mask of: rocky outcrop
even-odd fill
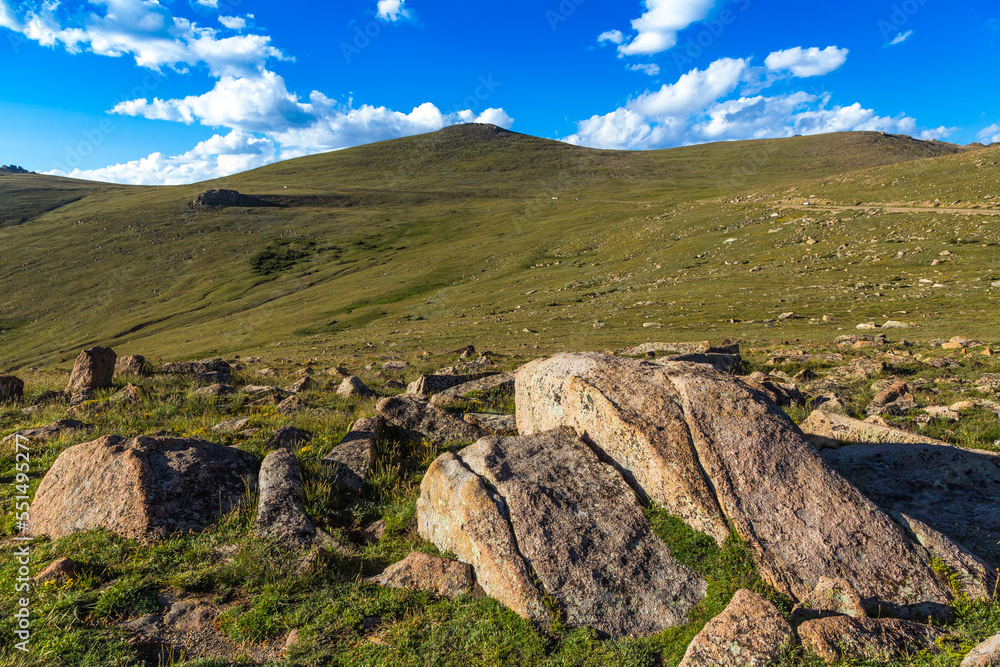
[[[76,532],[103,528],[127,538],[162,539],[178,533],[202,530],[239,503],[247,490],[256,487],[257,461],[251,454],[202,440],[161,437],[142,437],[127,439],[117,436],[106,436],[97,440],[71,447],[60,455],[41,482],[32,505],[28,531],[33,536],[45,534],[54,539]]]
[[[356,493],[361,491],[364,483],[370,475],[375,462],[376,442],[381,435],[385,425],[384,419],[380,417],[374,418],[363,418],[354,423],[341,442],[323,459],[323,463],[330,467],[332,480],[335,485],[346,488]]]
[[[610,637],[645,636],[685,622],[690,608],[706,594],[706,582],[674,559],[662,541],[655,537],[635,494],[615,469],[600,462],[596,454],[570,430],[559,430],[526,437],[486,438],[454,455],[442,457],[453,469],[463,466],[486,482],[501,500],[518,551],[548,594],[564,608],[568,624],[589,626]],[[443,485],[444,467],[426,477],[417,511],[421,534],[445,551],[458,534],[470,536],[460,520],[447,514],[459,494],[442,501],[432,492]],[[486,592],[494,596],[496,581],[481,575],[475,551],[492,546],[476,538],[471,561]],[[458,470],[459,479],[469,473]]]
[[[146,374],[147,370],[147,363],[145,358],[141,355],[130,355],[119,357],[116,362],[115,369],[115,375],[120,376],[141,376]]]
[[[866,408],[866,415],[899,415],[917,407],[907,382],[897,380],[877,394]]]
[[[791,627],[773,604],[751,591],[742,589],[737,591],[732,600],[723,612],[708,622],[690,644],[679,667],[762,667],[772,664],[778,660],[787,646],[793,643],[794,636]]]
[[[0,376],[0,403],[11,401],[22,400],[24,393],[24,381],[14,376]]]
[[[867,604],[883,604],[885,609],[899,610],[910,604],[946,605],[950,594],[933,572],[926,552],[880,509],[820,458],[790,419],[774,405],[739,380],[701,365],[681,363],[656,364],[595,354],[566,354],[528,364],[517,376],[516,402],[519,431],[525,436],[560,426],[573,427],[621,470],[654,501],[695,528],[723,540],[730,524],[748,544],[765,579],[780,591],[800,601],[810,594],[823,576],[850,580]]]
[[[304,392],[313,391],[320,388],[320,384],[307,375],[298,380],[292,384],[284,388],[284,391],[293,394]]]
[[[383,573],[368,580],[373,583],[390,588],[424,590],[449,599],[471,592],[475,584],[475,580],[471,566],[457,561],[434,557],[420,552],[412,552],[403,560],[388,567]]]
[[[947,633],[929,626],[896,619],[857,619],[846,616],[834,616],[807,621],[798,627],[798,633],[804,647],[816,654],[829,664],[842,659],[866,659],[886,662],[924,650],[939,654],[939,649],[933,641]]]
[[[247,207],[273,206],[274,204],[258,197],[250,195],[244,195],[235,190],[221,189],[211,189],[203,192],[198,195],[193,202],[194,206],[202,208]]]
[[[376,405],[376,410],[390,423],[407,432],[411,439],[418,440],[426,439],[436,443],[455,442],[469,442],[474,441],[486,434],[482,429],[466,422],[437,407],[410,396],[404,395],[380,399]]]
[[[316,534],[316,527],[305,512],[303,483],[299,463],[290,450],[278,449],[267,455],[261,466],[259,476],[259,497],[257,515],[253,528],[254,535],[263,539],[272,539],[289,548],[303,549],[310,546]]]
[[[112,349],[103,347],[93,347],[80,353],[77,358],[66,389],[66,393],[71,394],[87,389],[98,389],[112,386],[112,382],[117,359],[117,355]]]

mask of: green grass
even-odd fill
[[[28,217],[0,231],[0,290],[9,295],[0,306],[0,325],[0,367],[68,366],[81,348],[102,342],[122,352],[177,358],[252,351],[277,343],[300,350],[394,343],[401,349],[468,344],[545,351],[623,346],[656,337],[683,340],[711,337],[830,339],[864,320],[907,319],[920,325],[906,335],[925,340],[955,330],[976,337],[994,331],[997,290],[990,287],[998,232],[993,217],[790,210],[780,202],[825,184],[883,196],[857,168],[922,174],[918,187],[961,182],[983,197],[997,189],[996,171],[974,166],[998,150],[968,151],[945,144],[863,133],[707,145],[651,152],[595,151],[481,127],[460,128],[295,160],[204,184],[156,188],[105,186],[26,174],[0,177],[0,219]],[[226,187],[269,198],[283,206],[196,211],[189,202],[208,187]],[[801,317],[788,322],[765,322],[790,309]],[[947,247],[954,252],[940,268],[928,266]],[[832,326],[809,322],[825,314],[838,319]],[[947,288],[931,288],[920,279],[943,282]]]

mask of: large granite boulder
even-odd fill
[[[147,362],[144,356],[140,355],[130,355],[119,357],[116,362],[115,370],[115,374],[119,376],[141,376],[146,374],[147,370]]]
[[[202,530],[239,504],[247,491],[256,487],[257,461],[251,454],[202,440],[161,437],[141,437],[129,439],[114,435],[68,448],[57,459],[41,482],[32,505],[28,531],[30,535],[47,535],[54,539],[76,532],[102,528],[128,538],[163,539],[175,534]]]
[[[691,607],[704,597],[708,585],[693,572],[675,560],[668,549],[654,534],[633,490],[613,467],[607,465],[571,431],[565,429],[523,437],[488,437],[445,459],[462,479],[470,472],[485,481],[500,499],[518,551],[542,585],[543,590],[563,608],[569,625],[590,626],[609,637],[646,636],[686,622]],[[427,473],[418,505],[418,522],[421,534],[446,551],[458,534],[472,538],[459,518],[451,514],[456,495],[443,502],[433,496],[446,469],[440,466]],[[474,537],[477,548],[458,557],[474,565],[485,591],[497,598],[493,580],[482,576],[476,550],[492,546]]]
[[[774,404],[739,380],[703,365],[675,362],[657,364],[596,354],[565,354],[526,365],[517,376],[516,399],[519,432],[524,436],[562,426],[572,427],[618,467],[650,498],[697,529],[723,541],[731,524],[751,549],[763,577],[778,590],[800,601],[810,594],[823,576],[849,580],[867,604],[902,614],[912,605],[920,605],[918,613],[945,612],[951,593],[934,573],[927,552],[883,511],[822,460],[791,420]]]
[[[112,386],[112,382],[117,359],[117,355],[112,349],[103,347],[93,347],[80,353],[77,358],[66,389],[66,394],[73,394],[85,389],[98,389]]]

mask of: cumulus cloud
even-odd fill
[[[635,71],[640,71],[651,76],[656,76],[660,74],[661,70],[660,65],[653,63],[646,64],[634,64],[629,66],[628,69]]]
[[[905,32],[906,33],[901,32],[893,39],[889,42],[889,46],[893,46],[898,45],[903,43],[907,40],[913,35],[914,30],[909,30]]]
[[[22,17],[12,14],[8,5],[0,4],[0,22],[43,46],[52,47],[61,46],[70,53],[85,51],[111,57],[132,56],[138,66],[159,71],[165,66],[183,72],[194,65],[205,64],[214,77],[252,74],[261,71],[268,60],[287,58],[280,50],[271,45],[270,37],[263,35],[243,35],[220,38],[217,31],[172,14],[168,8],[155,0],[104,0],[93,5],[106,7],[104,13],[84,13],[67,10],[58,2],[49,2],[25,11]],[[245,20],[221,16],[222,25],[237,24]]]
[[[618,50],[620,56],[651,55],[668,50],[676,45],[678,32],[707,17],[715,4],[715,0],[643,0],[646,11],[641,17],[632,21],[632,27],[637,33],[628,43],[624,43],[624,34]]]
[[[219,16],[220,23],[225,27],[232,30],[241,30],[245,29],[247,24],[246,19],[241,17]]]
[[[835,46],[830,46],[822,50],[817,47],[805,49],[797,47],[781,51],[772,52],[765,60],[765,66],[772,71],[789,70],[794,76],[802,78],[825,75],[841,67],[846,61],[849,49],[840,49]]]
[[[908,134],[924,139],[940,139],[952,133],[954,128],[921,129],[914,118],[903,115],[892,117],[882,116],[858,103],[844,106],[832,104],[829,96],[796,91],[774,95],[746,94],[745,90],[773,86],[779,79],[754,81],[759,70],[743,59],[719,59],[704,70],[694,69],[659,90],[642,94],[608,114],[594,116],[578,123],[577,131],[563,140],[569,143],[607,149],[653,149],[711,141],[750,139],[846,131],[876,130]]]
[[[977,134],[977,140],[982,143],[989,144],[1000,142],[1000,123],[989,125]]]
[[[411,18],[411,13],[405,6],[406,0],[378,0],[377,5],[377,18],[390,22],[394,22]]]
[[[609,42],[620,45],[624,42],[624,34],[619,30],[612,30],[599,34],[598,39],[599,43]]]
[[[272,140],[234,131],[225,136],[217,135],[199,144],[192,150],[176,156],[168,156],[161,153],[154,153],[142,159],[91,170],[74,169],[70,172],[52,171],[48,174],[81,179],[138,185],[147,184],[178,185],[213,179],[266,165],[276,159],[276,148]]]

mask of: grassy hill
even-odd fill
[[[439,132],[293,160],[209,183],[172,187],[124,187],[29,175],[0,175],[0,306],[0,368],[69,363],[81,347],[109,343],[121,354],[142,353],[167,358],[238,352],[278,344],[312,350],[344,349],[370,342],[408,348],[504,344],[534,350],[617,347],[650,339],[833,337],[861,322],[886,319],[914,321],[913,338],[995,332],[997,217],[989,214],[1000,180],[1000,148],[969,148],[878,133],[852,133],[704,145],[652,152],[597,151],[513,133],[490,126],[466,125]],[[271,206],[203,210],[191,205],[196,195],[208,188],[228,188],[267,199]],[[878,208],[834,210],[833,206],[933,203],[936,198],[952,207],[973,201],[984,209],[955,214],[927,208],[895,213]],[[803,199],[813,196],[828,209],[802,210]],[[795,311],[799,318],[774,324],[777,314]],[[832,324],[809,323],[825,315],[835,318]]]

